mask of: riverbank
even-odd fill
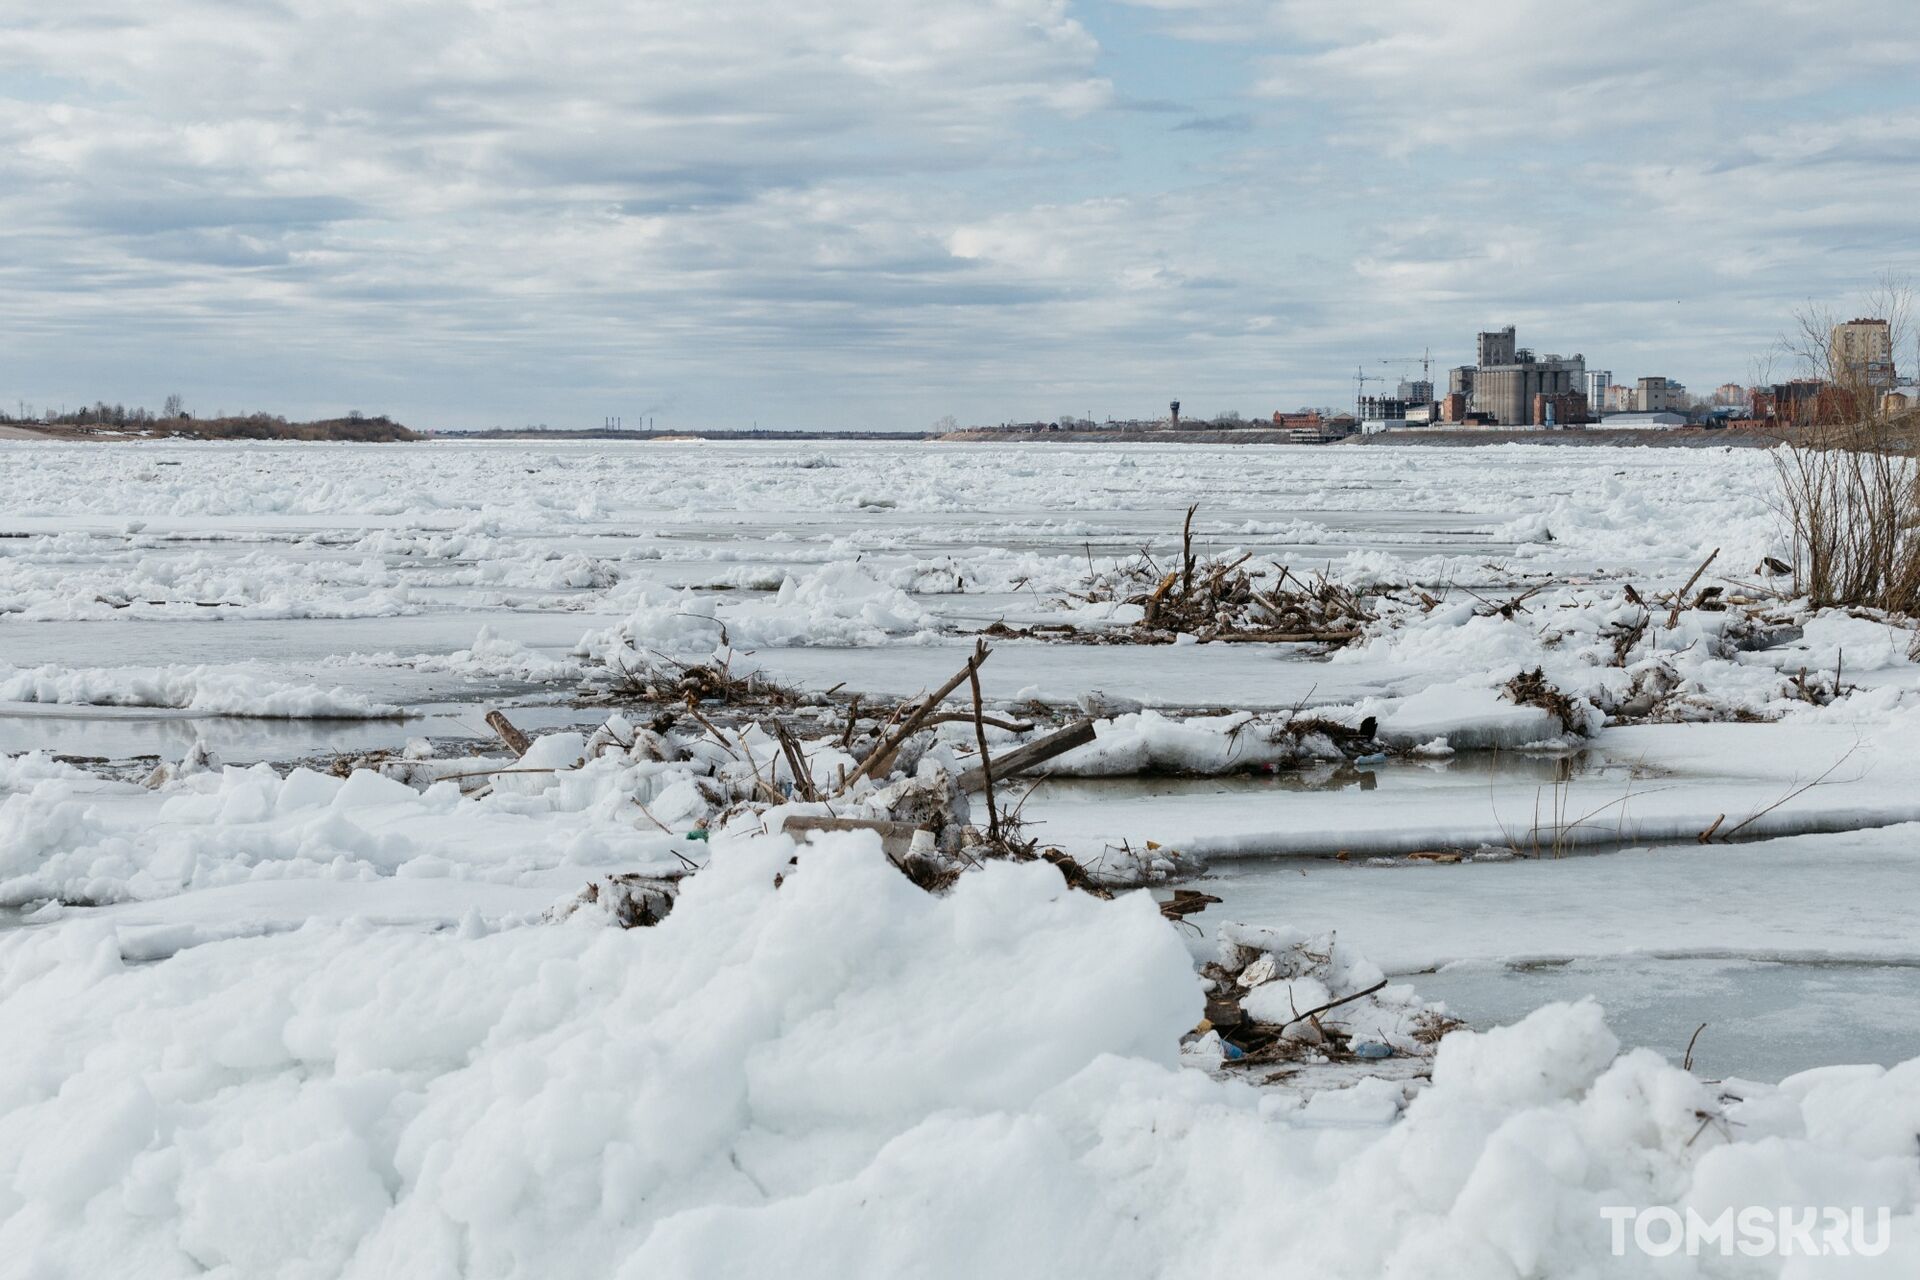
[[[1771,447],[1782,442],[1778,436],[1766,433],[1692,427],[1656,430],[1585,428],[1561,430],[1510,430],[1479,428],[1452,430],[1410,430],[1351,436],[1331,443],[1342,446],[1393,447],[1397,446],[1466,447],[1518,444],[1553,446],[1662,447]],[[974,443],[1301,445],[1290,430],[1247,428],[1146,429],[1069,429],[1038,431],[966,430],[935,437],[942,441]]]
[[[0,440],[13,440],[70,443],[122,443],[145,440],[270,440],[380,443],[420,441],[427,437],[387,418],[346,418],[297,422],[257,415],[241,418],[199,419],[158,419],[120,425],[109,423],[0,423]]]

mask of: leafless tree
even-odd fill
[[[1847,318],[1885,320],[1890,332],[1890,355],[1896,357],[1914,341],[1916,290],[1911,280],[1888,271],[1863,293],[1850,317],[1810,302],[1795,313],[1795,330],[1781,341],[1781,354],[1821,384],[1787,445],[1773,455],[1779,474],[1778,505],[1791,533],[1796,586],[1818,606],[1871,606],[1909,617],[1920,615],[1920,476],[1910,416],[1892,410],[1885,392],[1888,376],[1836,351],[1835,328]]]
[[[1889,270],[1881,273],[1856,299],[1850,314],[1844,316],[1831,305],[1809,301],[1793,312],[1793,329],[1779,340],[1776,354],[1794,367],[1799,376],[1821,382],[1831,389],[1818,415],[1828,423],[1839,421],[1878,422],[1885,410],[1882,394],[1886,378],[1873,376],[1861,362],[1845,360],[1836,349],[1836,328],[1854,317],[1884,321],[1889,328],[1890,352],[1896,363],[1901,353],[1914,345],[1916,337],[1916,286],[1911,278]]]

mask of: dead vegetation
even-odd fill
[[[1536,667],[1531,671],[1522,673],[1509,680],[1503,688],[1503,695],[1516,705],[1531,706],[1545,710],[1555,717],[1565,732],[1584,732],[1586,717],[1576,703],[1546,678],[1542,668]]]
[[[820,713],[838,714],[837,708],[787,688],[735,674],[728,665],[660,668],[624,673],[609,694],[659,708],[652,725],[639,728],[615,716],[594,736],[578,766],[610,753],[638,761],[670,761],[691,774],[697,790],[714,810],[686,838],[704,839],[708,831],[743,823],[805,839],[817,832],[871,831],[900,872],[928,892],[943,892],[965,871],[992,861],[1047,861],[1075,888],[1103,897],[1111,891],[1069,855],[1027,835],[1009,785],[1094,737],[1092,723],[1083,719],[996,753],[987,730],[1030,733],[1037,725],[988,714],[979,675],[992,650],[980,641],[963,666],[938,688],[863,717],[860,698],[848,698],[839,731],[821,734]],[[670,913],[680,877],[607,878],[589,886],[565,914],[593,906],[624,927],[645,927]],[[966,722],[972,727],[971,763],[959,768],[920,769],[942,725]],[[505,715],[495,710],[486,721],[513,754],[524,758],[530,743]],[[495,778],[529,770],[512,767],[437,774],[437,779],[479,779],[476,795]],[[705,714],[703,700],[753,712],[730,727]],[[667,736],[682,714],[699,730],[688,740]],[[816,721],[800,733],[787,720],[800,714]],[[669,835],[674,832],[640,805],[641,812]],[[964,690],[962,709],[951,708],[948,699]],[[819,759],[827,752],[839,763],[826,767]]]
[[[1920,615],[1920,461],[1914,456],[1911,432],[1893,430],[1885,424],[1861,423],[1781,448],[1772,455],[1777,470],[1779,507],[1792,535],[1794,588],[1816,607],[1865,607],[1908,618]]]
[[[1204,642],[1316,643],[1337,646],[1352,641],[1375,616],[1364,599],[1320,573],[1305,581],[1283,565],[1249,567],[1253,556],[1203,558],[1195,551],[1192,527],[1198,504],[1187,508],[1178,559],[1171,567],[1163,566],[1148,547],[1106,570],[1096,570],[1091,563],[1085,585],[1070,598],[1080,604],[1134,606],[1141,614],[1124,629],[1079,630],[1059,624],[1028,629],[1024,634],[1059,637],[1090,643],[1171,643],[1183,635]]]
[[[1368,965],[1355,966],[1341,954],[1332,933],[1310,938],[1270,936],[1269,931],[1224,925],[1218,957],[1201,968],[1206,985],[1205,1018],[1188,1037],[1189,1044],[1217,1035],[1224,1067],[1237,1070],[1278,1066],[1284,1069],[1265,1078],[1265,1083],[1278,1083],[1300,1066],[1381,1062],[1392,1057],[1423,1062],[1443,1036],[1464,1024],[1430,1007],[1404,1005],[1384,995],[1389,981]],[[1305,1008],[1298,1007],[1300,991],[1318,991],[1324,997]],[[1284,1013],[1279,1001],[1263,998],[1270,992],[1285,993]]]
[[[754,669],[739,674],[733,670],[732,649],[726,642],[724,627],[719,651],[727,656],[716,662],[686,663],[663,654],[649,654],[645,661],[608,667],[608,683],[594,688],[583,701],[596,705],[668,704],[692,702],[733,708],[789,709],[804,705],[822,705],[840,687],[812,696]]]

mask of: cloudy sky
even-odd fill
[[[595,426],[611,414],[663,425],[922,428],[945,413],[964,421],[1149,414],[1177,395],[1192,413],[1351,402],[1354,367],[1432,349],[1437,368],[1471,359],[1473,330],[1513,322],[1537,350],[1581,353],[1620,379],[1664,373],[1699,389],[1742,377],[1806,298],[1841,306],[1879,271],[1920,269],[1920,7],[1911,0],[1607,0],[1140,0],[0,0],[0,400],[58,406],[101,398],[153,405],[178,390],[195,411],[383,412],[423,426]]]

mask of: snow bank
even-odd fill
[[[201,714],[280,719],[301,718],[373,719],[403,716],[399,707],[378,703],[340,686],[330,689],[274,681],[237,667],[171,665],[153,667],[70,668],[50,664],[28,669],[0,665],[0,701],[50,704],[179,709]]]
[[[503,775],[498,793],[480,801],[464,799],[453,781],[426,785],[437,772],[481,770],[514,762],[472,759],[396,762],[395,769],[423,772],[425,791],[366,769],[343,780],[298,767],[283,777],[267,765],[183,773],[158,793],[73,773],[51,774],[19,763],[0,773],[0,782],[18,778],[18,789],[0,799],[0,905],[20,905],[53,899],[82,903],[148,899],[260,879],[471,878],[511,883],[555,866],[672,866],[674,839],[642,821],[637,808],[681,776],[666,765],[629,766],[609,758],[563,774]],[[551,734],[536,740],[529,767],[572,766],[585,740],[578,734]]]
[[[1443,1041],[1430,1086],[1401,1111],[1398,1085],[1289,1098],[1177,1067],[1173,1047],[1202,1009],[1189,955],[1143,894],[1106,903],[1068,892],[1046,865],[992,865],[936,898],[908,884],[864,837],[817,840],[792,867],[784,839],[730,844],[657,928],[625,931],[576,925],[426,935],[318,925],[284,936],[209,944],[155,965],[127,966],[100,929],[71,921],[0,938],[0,1019],[37,1051],[0,1058],[0,1250],[13,1259],[56,1259],[75,1274],[395,1275],[1216,1276],[1271,1257],[1304,1274],[1336,1277],[1490,1276],[1644,1274],[1638,1259],[1611,1259],[1603,1205],[1841,1204],[1891,1208],[1908,1266],[1919,1243],[1910,1121],[1920,1112],[1920,1062],[1713,1089],[1644,1050],[1622,1056],[1594,1004],[1548,1006],[1517,1026]],[[1785,1274],[1780,1259],[1743,1259],[1741,1275]]]
[[[1339,750],[1324,735],[1290,728],[1291,716],[1264,717],[1242,712],[1217,716],[1170,717],[1151,709],[1097,721],[1095,741],[1060,755],[1046,765],[1048,773],[1064,777],[1128,776],[1149,773],[1217,775],[1306,760],[1343,758]]]
[[[1453,749],[1515,749],[1551,741],[1580,726],[1566,726],[1550,711],[1505,700],[1494,690],[1469,681],[1430,686],[1392,704],[1379,721],[1380,740],[1395,746],[1416,747],[1442,738]]]

